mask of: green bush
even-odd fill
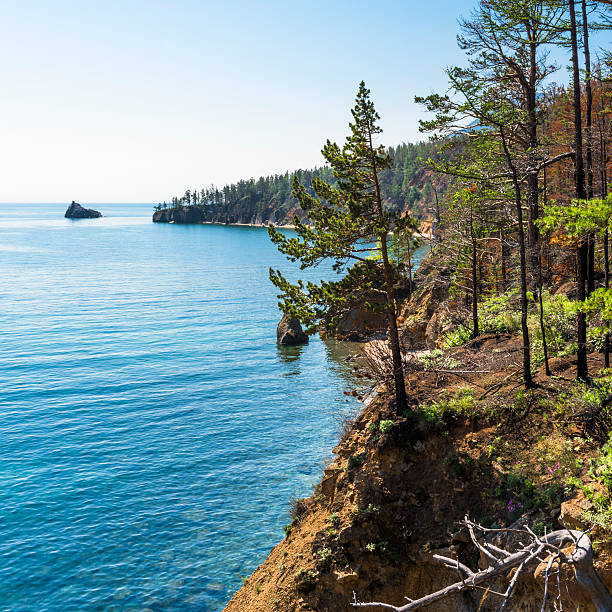
[[[445,393],[440,393],[440,401],[430,404],[423,405],[418,408],[418,415],[422,427],[425,431],[440,430],[444,430],[448,421],[460,418],[472,418],[476,415],[477,409],[477,405],[474,396],[473,388],[464,387],[459,389],[451,396]]]
[[[361,455],[351,455],[348,459],[348,468],[351,469],[362,466],[364,462],[364,457]]]
[[[384,434],[388,433],[392,428],[394,423],[392,420],[384,420],[380,422],[379,427],[381,433]]]
[[[418,360],[423,366],[425,370],[447,369],[448,370],[458,368],[461,364],[456,360],[444,354],[443,350],[435,349],[419,355]]]
[[[302,569],[296,573],[294,577],[297,591],[303,593],[307,593],[313,590],[316,586],[317,580],[319,575],[318,571]]]

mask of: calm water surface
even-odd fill
[[[343,395],[351,377],[343,358],[349,348],[313,339],[308,347],[283,350],[274,344],[278,314],[274,289],[267,280],[268,266],[288,267],[260,228],[158,225],[151,223],[152,205],[100,205],[104,219],[71,221],[62,218],[66,205],[0,205],[0,609],[12,612],[93,610],[218,611],[281,537],[290,497],[308,494],[336,440],[339,422],[358,407]],[[311,276],[318,279],[328,273],[324,268]]]

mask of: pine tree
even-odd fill
[[[352,113],[354,121],[349,124],[350,132],[343,147],[328,140],[321,153],[332,168],[336,183],[333,185],[316,178],[312,183],[313,195],[294,177],[293,193],[302,208],[308,215],[311,226],[301,222],[298,217],[294,219],[297,237],[288,237],[271,226],[269,232],[271,239],[291,261],[299,261],[302,269],[316,265],[325,259],[333,259],[335,271],[342,271],[349,262],[358,262],[349,271],[346,279],[358,278],[363,283],[363,271],[373,281],[377,276],[384,279],[383,301],[388,323],[388,338],[391,350],[397,409],[401,414],[407,407],[405,386],[397,318],[397,308],[394,292],[394,267],[389,258],[389,235],[393,228],[401,230],[407,222],[399,213],[392,213],[384,209],[380,181],[380,172],[391,167],[391,157],[382,145],[375,145],[374,139],[382,131],[378,124],[379,117],[364,82],[361,82]],[[283,311],[296,316],[313,331],[317,322],[342,302],[348,300],[346,282],[317,284],[312,283],[292,285],[279,272],[270,269],[270,279],[280,291],[280,306]],[[380,261],[367,256],[373,249],[379,251]]]

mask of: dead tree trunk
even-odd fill
[[[513,592],[521,574],[530,571],[544,559],[547,563],[544,575],[542,610],[545,610],[548,599],[551,595],[550,580],[552,576],[557,576],[558,592],[554,605],[561,604],[563,593],[559,577],[563,564],[573,567],[576,581],[589,593],[592,603],[598,612],[612,612],[612,598],[606,586],[593,568],[593,552],[591,543],[586,533],[567,529],[556,531],[539,538],[527,527],[519,530],[499,529],[486,529],[470,521],[466,518],[464,522],[468,529],[473,544],[488,561],[489,565],[487,569],[475,572],[458,560],[438,555],[432,555],[432,561],[455,571],[459,574],[460,580],[442,589],[415,600],[407,599],[409,603],[399,606],[378,602],[359,602],[354,592],[352,606],[364,608],[379,608],[401,612],[407,612],[420,609],[453,595],[472,590],[483,589],[483,585],[488,585],[487,592],[501,598],[500,612],[504,609]],[[511,553],[490,543],[483,537],[488,533],[517,533],[530,541],[519,550]],[[498,577],[506,576],[512,569],[516,569],[504,593],[490,589],[490,581]],[[573,552],[567,553],[561,549],[568,544],[573,544]]]

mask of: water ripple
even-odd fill
[[[106,218],[82,222],[63,220],[63,205],[0,206],[0,549],[0,602],[9,612],[98,610],[219,611],[245,575],[261,563],[281,536],[291,496],[308,494],[335,439],[339,422],[357,406],[341,394],[351,377],[341,358],[348,348],[315,340],[306,348],[280,349],[273,343],[278,315],[274,292],[267,279],[268,266],[285,266],[263,230],[249,228],[163,226],[150,223],[151,205],[99,205]],[[315,270],[313,280],[329,274],[329,270]]]

